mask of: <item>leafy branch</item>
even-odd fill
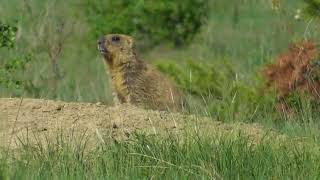
[[[19,72],[24,72],[26,69],[28,63],[32,61],[33,58],[31,54],[26,55],[10,59],[0,59],[0,87],[13,90],[14,91],[25,89],[29,83],[28,81],[21,77],[18,77]],[[0,48],[7,48],[8,50],[12,49],[15,45],[16,35],[18,28],[17,27],[12,25],[6,24],[0,22]]]

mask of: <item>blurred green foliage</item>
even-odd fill
[[[23,83],[21,79],[17,79],[13,76],[18,72],[16,71],[24,71],[26,68],[27,63],[29,63],[30,62],[32,58],[31,55],[28,55],[22,58],[11,59],[1,64],[0,75],[0,85],[2,85],[6,87],[7,88],[21,88],[21,86]]]
[[[16,58],[0,59],[0,84],[1,88],[11,89],[12,93],[17,95],[21,94],[24,89],[30,89],[27,87],[33,87],[31,82],[24,78],[23,72],[26,70],[28,63],[32,61],[33,58],[31,54],[26,54],[28,55],[16,55]],[[13,49],[15,42],[17,30],[18,30],[16,26],[5,24],[0,23],[0,48],[6,48],[9,50]]]
[[[98,37],[107,33],[120,33],[133,35],[138,39],[143,39],[147,40],[148,45],[152,45],[157,44],[164,40],[173,42],[176,46],[180,46],[190,41],[199,30],[201,26],[205,21],[208,11],[208,0],[186,0],[182,1],[174,0],[166,0],[158,1],[152,0],[148,1],[142,0],[131,1],[127,0],[109,1],[90,1],[88,0],[86,4],[86,10],[88,22],[92,27],[92,33],[97,37]]]
[[[305,14],[307,14],[309,16],[317,18],[320,18],[320,0],[304,0],[305,4],[306,2],[306,7],[304,9]]]
[[[14,45],[15,36],[17,31],[17,27],[8,25],[9,24],[4,24],[0,22],[0,48],[3,47],[5,47],[12,48]]]
[[[221,98],[225,83],[223,82],[232,83],[236,78],[236,74],[230,65],[225,64],[223,72],[221,69],[217,70],[217,67],[213,64],[206,64],[196,63],[196,61],[189,61],[191,60],[185,62],[182,66],[175,63],[158,63],[157,66],[161,71],[171,76],[184,91],[190,93],[191,95],[195,95],[200,97],[203,96],[207,96],[211,95],[217,98]]]
[[[254,117],[259,110],[259,115],[263,115],[266,109],[270,109],[270,107],[274,107],[275,102],[275,98],[274,94],[266,94],[262,95],[259,91],[259,89],[250,84],[246,84],[238,80],[238,75],[231,65],[227,63],[218,64],[214,63],[210,64],[203,64],[196,61],[187,61],[186,63],[178,65],[175,63],[168,63],[158,62],[157,67],[164,73],[173,79],[181,89],[183,89],[186,94],[190,95],[189,103],[200,102],[196,105],[194,104],[190,107],[200,105],[206,109],[206,113],[220,120],[224,121],[229,119],[233,119],[237,116],[245,121],[252,121],[253,115]]]

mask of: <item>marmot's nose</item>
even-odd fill
[[[99,46],[100,45],[103,45],[105,42],[105,38],[104,37],[100,37],[97,42]]]

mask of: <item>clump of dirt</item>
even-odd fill
[[[236,124],[224,124],[208,118],[164,112],[140,109],[136,107],[128,105],[109,107],[100,104],[84,103],[71,103],[40,99],[30,99],[0,98],[0,146],[3,145],[15,146],[17,141],[23,139],[36,139],[40,137],[54,136],[60,131],[76,133],[80,134],[84,132],[91,138],[90,140],[93,144],[98,141],[104,141],[105,137],[115,140],[124,140],[129,138],[136,132],[142,132],[148,135],[178,134],[190,133],[194,131],[211,135],[224,133],[231,134],[240,131],[253,138],[260,138],[264,134],[262,129],[256,125]]]
[[[276,89],[277,96],[280,101],[285,100],[290,94],[297,91],[300,95],[305,94],[309,94],[314,98],[319,99],[320,81],[318,72],[319,68],[317,61],[318,55],[318,51],[314,42],[309,40],[289,45],[288,51],[278,56],[276,60],[273,64],[267,65],[263,72],[263,74],[266,80],[266,85],[268,88],[272,87]],[[279,102],[278,106],[284,108],[283,104]]]

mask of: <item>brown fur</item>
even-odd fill
[[[113,87],[117,95],[117,97],[120,103],[128,103],[146,108],[157,110],[168,110],[178,111],[182,109],[183,99],[182,93],[176,88],[170,80],[153,67],[139,59],[135,51],[133,39],[130,36],[115,34],[103,36],[99,41],[99,49],[104,57],[104,61],[108,66],[110,71]]]

